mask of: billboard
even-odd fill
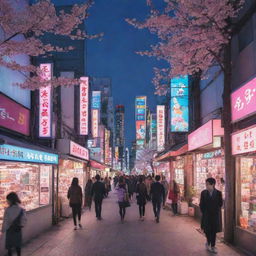
[[[163,105],[158,105],[157,108],[157,150],[160,151],[164,150],[165,142],[165,106]]]
[[[157,122],[156,118],[157,120],[156,114],[151,114],[150,127],[150,139],[155,139],[157,136]]]
[[[89,78],[87,77],[81,77],[80,80],[81,80],[80,87],[80,135],[88,135],[88,122],[89,100]]]
[[[171,92],[170,106],[171,124],[170,129],[171,127],[171,132],[188,132],[189,126],[189,112],[188,105],[189,101],[188,100],[189,96],[188,81],[188,76],[182,76],[171,79],[171,88],[170,92]]]
[[[0,126],[4,127],[11,130],[18,132],[25,135],[29,136],[30,132],[30,126],[29,128],[30,120],[30,111],[19,104],[0,93]]]
[[[51,111],[51,85],[47,85],[49,86],[39,89],[39,137],[47,138],[51,137],[51,120],[52,116]],[[41,77],[43,79],[47,81],[51,80],[52,76],[52,64],[48,63],[44,63],[46,64],[40,64],[40,68],[42,72]]]
[[[138,121],[145,121],[146,119],[146,96],[139,96],[141,97],[136,97],[135,104],[135,120]]]
[[[136,140],[145,140],[146,136],[146,122],[144,121],[136,121]]]
[[[110,132],[109,130],[105,128],[105,164],[110,165],[111,165],[110,154]]]
[[[231,105],[232,121],[234,122],[240,120],[249,116],[255,113],[256,111],[256,77],[248,82],[240,88],[231,94]]]
[[[100,109],[101,107],[101,91],[93,91],[92,94],[92,109]]]
[[[92,134],[93,138],[95,138],[99,137],[99,110],[95,109],[92,109]]]

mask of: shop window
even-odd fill
[[[216,189],[220,190],[222,192],[223,198],[225,194],[225,166],[224,161],[223,150],[217,150],[215,151],[214,151],[202,154],[197,154],[195,158],[195,167],[194,184],[196,192],[196,194],[194,198],[193,199],[193,203],[197,205],[199,204],[201,192],[206,189],[205,180],[208,178],[212,177],[216,179]]]
[[[238,34],[239,52],[240,52],[250,44],[253,40],[253,28],[252,19],[245,24]]]
[[[12,192],[16,192],[19,196],[22,202],[22,207],[24,207],[26,211],[29,211],[40,207],[46,205],[50,204],[51,200],[51,174],[52,166],[46,165],[41,165],[25,163],[15,162],[0,162],[0,225],[2,224],[4,209],[8,206],[6,202],[6,197],[8,193]]]
[[[241,157],[237,164],[237,169],[238,177],[241,179],[237,188],[238,198],[237,210],[238,222],[238,226],[249,231],[256,232],[256,157]]]

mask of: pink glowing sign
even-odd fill
[[[80,89],[80,135],[88,135],[88,118],[89,96],[89,78],[87,77],[81,77],[80,80],[81,80]]]
[[[232,121],[234,122],[246,117],[251,114],[255,112],[256,112],[256,78],[254,78],[239,89],[232,93],[231,96],[231,103]]]
[[[188,136],[188,150],[190,151],[201,147],[212,143],[213,141],[213,123],[211,119],[210,121],[205,124],[190,134]]]
[[[30,111],[14,101],[10,99],[2,94],[0,94],[0,126],[20,133],[29,136],[30,132],[29,126],[30,120]]]
[[[92,109],[92,132],[93,138],[95,138],[99,137],[99,110],[97,109]]]
[[[89,160],[89,150],[72,141],[70,141],[70,154],[85,160]]]
[[[256,151],[256,126],[254,126],[247,129],[243,130],[239,132],[232,134],[232,155],[234,155],[246,153]]]
[[[51,137],[51,85],[48,86],[40,89],[39,92],[39,137],[43,137],[48,138],[46,137]],[[48,63],[44,64],[40,64],[40,68],[42,72],[42,79],[46,80],[47,81],[51,80],[52,74],[52,64]]]
[[[165,106],[163,105],[158,105],[157,108],[157,147],[158,151],[160,151],[164,149],[165,139]]]

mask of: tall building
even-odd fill
[[[117,105],[115,111],[115,146],[118,147],[118,152],[119,160],[118,158],[119,166],[122,170],[124,166],[124,147],[125,143],[124,132],[124,116],[125,110],[124,105]]]

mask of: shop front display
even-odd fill
[[[58,192],[60,203],[60,214],[61,216],[66,217],[70,215],[71,211],[69,208],[69,202],[67,196],[68,190],[74,177],[78,178],[79,182],[79,184],[84,192],[86,174],[84,171],[84,164],[85,163],[71,160],[66,160],[60,159],[59,164],[59,177],[58,188]]]
[[[185,165],[185,158],[183,157],[176,157],[176,159],[177,160],[173,161],[174,174],[174,178],[176,182],[179,186],[180,191],[180,195],[182,198],[184,197],[185,187],[184,188],[185,180],[185,169],[184,171]]]
[[[26,210],[28,212],[46,205],[51,204],[52,198],[52,189],[51,185],[52,177],[52,165],[48,164],[43,164],[45,161],[49,163],[56,164],[58,163],[58,155],[28,149],[4,144],[5,145],[0,145],[0,226],[2,222],[4,210],[7,206],[6,199],[7,194],[11,192],[16,192],[22,201],[22,205]],[[36,163],[40,161],[40,164]]]
[[[225,170],[224,151],[221,149],[213,151],[212,151],[205,153],[196,154],[195,156],[194,181],[194,186],[196,194],[193,199],[193,204],[199,205],[201,192],[206,189],[205,181],[206,179],[211,177],[216,179],[216,189],[220,190],[222,192],[223,198],[225,194]]]

